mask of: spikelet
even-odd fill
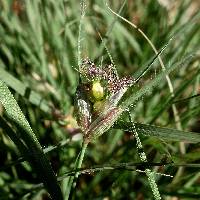
[[[80,68],[81,80],[76,92],[75,109],[76,114],[77,122],[81,129],[83,133],[84,139],[88,143],[93,140],[97,138],[109,129],[119,117],[123,111],[118,104],[124,94],[130,86],[134,84],[134,80],[130,77],[124,77],[120,79],[115,74],[112,64],[104,66],[103,68],[97,67],[93,62],[88,59],[84,59],[82,63]]]

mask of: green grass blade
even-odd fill
[[[138,123],[134,123],[136,127],[136,128],[139,132],[139,133],[143,134],[147,136],[153,136],[157,137],[166,141],[181,141],[191,143],[196,143],[200,142],[200,133],[181,131],[176,129],[166,128],[159,127],[151,125]],[[132,123],[123,121],[124,122],[118,122],[115,126],[115,128],[118,128],[126,130],[131,131],[131,124]]]
[[[21,138],[27,146],[32,155],[33,163],[32,163],[36,171],[41,178],[48,191],[54,200],[55,199],[61,200],[62,196],[60,188],[57,182],[56,177],[52,169],[50,164],[45,155],[40,144],[32,130],[29,124],[13,96],[4,82],[0,80],[0,101],[5,109],[9,119],[20,127],[20,134]]]
[[[24,97],[28,99],[30,103],[34,104],[35,105],[41,107],[39,108],[45,112],[49,112],[50,110],[50,108],[48,104],[45,100],[43,100],[41,96],[29,88],[25,86],[22,82],[13,76],[5,70],[4,69],[0,67],[0,79],[4,81],[8,86],[14,90],[19,94]]]
[[[81,150],[76,160],[74,169],[76,172],[75,172],[74,176],[70,176],[70,177],[68,181],[67,187],[64,197],[65,200],[67,200],[72,196],[73,192],[73,187],[72,189],[73,183],[75,188],[76,184],[76,180],[78,177],[80,173],[78,172],[77,171],[77,169],[81,168],[85,153],[85,152],[87,148],[88,143],[85,143],[83,142]]]
[[[121,107],[124,109],[128,108],[129,106],[134,104],[137,101],[143,96],[150,93],[155,86],[157,86],[164,77],[171,72],[182,65],[187,63],[192,57],[193,56],[189,56],[187,57],[181,61],[174,64],[164,71],[160,73],[152,80],[138,91],[137,92],[132,94],[123,102],[122,101]]]
[[[67,145],[67,143],[68,145],[70,141],[68,138],[67,140],[63,140],[58,143],[57,145],[53,145],[52,147],[52,145],[46,148],[43,148],[43,152],[46,154],[48,154],[53,151],[57,150]],[[0,167],[0,171],[16,165],[21,163],[29,159],[25,158],[27,157],[22,156],[20,157],[16,160],[12,161],[8,163],[2,167]],[[0,117],[0,123],[2,128],[5,128],[6,132],[6,133],[10,138],[15,137],[16,137],[15,134],[16,133],[12,130],[13,129],[9,127],[6,122],[2,122],[3,118]],[[14,141],[15,139],[16,138],[11,139]],[[23,152],[27,153],[27,149],[26,151]],[[18,137],[16,140],[19,140]],[[31,157],[31,153],[29,153],[30,155]],[[17,141],[14,143],[19,142]],[[22,152],[21,150],[20,152]],[[22,155],[24,155],[23,153]]]
[[[23,142],[18,136],[7,123],[5,119],[4,118],[0,116],[0,127],[3,128],[4,131],[11,139],[16,145],[18,148],[20,152],[24,157],[24,158],[28,158],[27,157],[28,148],[27,147]]]
[[[192,79],[187,80],[182,84],[180,86],[176,91],[174,96],[173,97],[169,96],[165,102],[163,103],[162,104],[159,108],[155,113],[153,119],[150,120],[150,123],[154,123],[157,118],[165,111],[163,110],[167,110],[174,102],[174,98],[175,99],[182,93],[191,85],[191,83],[195,81],[196,77],[200,74],[200,70],[199,70],[193,75]]]

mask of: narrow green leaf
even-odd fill
[[[48,104],[45,100],[43,100],[41,96],[29,88],[25,86],[22,82],[13,76],[1,67],[0,68],[0,79],[4,81],[5,83],[19,94],[24,97],[28,99],[30,102],[31,103],[40,107],[40,109],[44,111],[45,112],[49,112],[50,110],[50,108]]]
[[[0,80],[0,101],[4,107],[8,116],[10,120],[20,127],[20,134],[21,138],[25,144],[26,144],[30,151],[32,156],[32,164],[36,171],[38,175],[42,180],[48,191],[54,200],[55,199],[62,200],[62,194],[59,186],[57,182],[56,177],[48,160],[44,153],[40,144],[32,130],[28,122],[22,112],[16,101],[11,93],[8,88],[2,80]],[[20,145],[21,144],[15,143],[16,145]],[[15,140],[12,142],[16,142]]]
[[[140,89],[140,90],[135,93],[131,94],[123,103],[122,101],[121,107],[124,109],[128,108],[131,104],[134,104],[139,99],[143,96],[151,92],[153,88],[159,84],[165,76],[177,68],[191,60],[192,56],[189,56],[187,57],[181,61],[174,64],[164,71],[158,74],[157,77],[156,77],[147,84]]]
[[[62,147],[67,145],[70,141],[68,138],[67,140],[63,140],[61,141],[56,145],[52,146],[52,145],[48,147],[43,149],[43,151],[46,155],[47,154],[51,152],[59,149],[62,148]],[[15,137],[16,137],[15,133],[12,129],[12,128],[7,125],[7,123],[3,121],[2,123],[3,118],[0,117],[0,127],[3,127],[4,131],[6,131],[6,133],[10,138]],[[22,156],[20,157],[16,160],[12,161],[8,163],[2,167],[0,167],[0,171],[1,171],[10,167],[14,166],[23,162],[27,160],[28,161],[27,157]],[[25,153],[27,153],[27,150],[29,149],[26,149]],[[16,138],[11,139],[14,141],[15,139]],[[31,153],[29,153],[29,156],[31,156]],[[18,137],[16,140],[19,140]],[[24,154],[22,153],[22,155],[26,155]],[[19,141],[17,141],[14,143],[17,144],[15,143]],[[8,126],[8,128],[6,127]],[[21,150],[20,152],[22,152]],[[21,145],[20,146],[21,148]]]
[[[138,123],[134,123],[136,128],[137,129],[139,134],[143,134],[147,136],[153,136],[157,137],[166,141],[181,141],[191,143],[196,143],[200,142],[200,133],[192,132],[181,131],[179,130],[168,128],[164,128],[151,125]],[[126,130],[131,131],[131,126],[132,126],[130,122],[124,122],[119,121],[115,126],[115,128],[118,128]]]
[[[174,98],[175,99],[189,87],[194,80],[195,82],[195,78],[199,75],[200,71],[200,70],[196,70],[198,71],[194,74],[192,79],[187,80],[186,79],[184,83],[180,85],[180,86],[176,91],[174,96],[172,97],[170,94],[169,96],[163,104],[162,102],[162,104],[155,113],[153,117],[150,121],[150,123],[154,123],[157,118],[165,111],[163,110],[167,110],[174,102]]]
[[[24,157],[26,159],[27,157],[28,149],[27,147],[19,137],[7,123],[5,119],[2,119],[4,118],[0,116],[0,127],[4,129],[3,130],[11,139],[16,145],[18,148],[18,149]]]

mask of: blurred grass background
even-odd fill
[[[77,62],[77,52],[78,30],[80,19],[80,2],[69,0],[0,0],[0,77],[10,88],[44,148],[53,145],[63,142],[64,146],[50,152],[48,156],[57,175],[61,176],[72,168],[76,157],[80,149],[80,140],[68,141],[77,132],[75,120],[73,116],[73,108],[74,94],[78,83]],[[199,58],[200,31],[199,20],[200,15],[199,11],[200,5],[198,0],[188,1],[176,1],[149,0],[145,1],[128,1],[123,5],[123,1],[110,1],[110,7],[117,12],[122,8],[121,15],[141,28],[154,44],[160,50],[174,34],[174,39],[162,54],[162,58],[166,67],[170,66],[188,56],[194,56],[191,60],[180,67],[170,76],[175,90],[175,98],[171,101],[169,91],[165,78],[148,96],[144,96],[134,107],[133,113],[135,121],[148,124],[153,124],[164,127],[177,128],[170,105],[175,101],[183,130],[200,132],[199,113],[200,115],[199,99],[198,95],[200,91]],[[82,50],[83,57],[88,57],[100,65],[103,57],[103,64],[109,63],[109,57],[102,44],[98,31],[106,43],[121,76],[128,75],[136,77],[139,72],[153,59],[154,53],[149,45],[139,32],[114,16],[108,9],[103,1],[87,0],[87,6],[86,15],[83,21]],[[195,168],[191,165],[200,161],[200,149],[198,144],[185,144],[186,153],[182,156],[178,142],[166,142],[153,137],[141,137],[150,162],[158,162],[165,160],[188,164],[179,178],[175,181],[170,177],[158,176],[157,180],[161,193],[165,199],[197,199],[200,195],[200,179],[199,166]],[[100,172],[81,175],[78,181],[75,199],[151,199],[152,195],[148,185],[147,179],[144,174],[121,169],[108,171],[104,170]],[[18,159],[20,155],[16,147],[8,137],[3,134],[3,130],[1,129],[0,140],[0,199],[48,199],[47,195],[41,188],[33,190],[34,185],[39,183],[37,176],[27,162],[9,165],[9,163]],[[97,141],[88,147],[83,167],[88,167],[96,165],[124,163],[131,162],[139,162],[133,137],[126,131],[114,129],[105,134]],[[135,88],[136,90],[146,84],[155,77],[160,69],[159,61],[155,61],[154,66]],[[175,176],[178,167],[159,167],[158,171]],[[66,179],[62,179],[61,184],[63,192],[66,186]],[[184,99],[196,95],[196,98]]]

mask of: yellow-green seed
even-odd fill
[[[99,81],[95,81],[92,85],[92,94],[96,101],[101,100],[103,99],[104,95],[104,88],[102,87],[100,82]]]
[[[104,101],[96,101],[93,106],[93,110],[96,112],[100,111],[103,105]]]

